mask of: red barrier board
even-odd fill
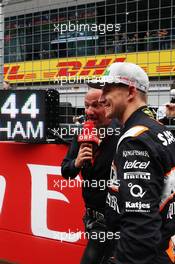
[[[78,175],[71,183],[61,177],[61,162],[67,151],[67,145],[45,144],[35,144],[0,142],[0,155],[1,159],[0,168],[0,259],[4,259],[13,263],[24,264],[48,264],[52,263],[69,264],[69,263],[76,264],[80,263],[81,256],[86,242],[84,238],[82,219],[84,211],[84,205],[82,200],[80,178]]]

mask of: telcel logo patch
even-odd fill
[[[133,161],[135,162],[132,162],[126,161],[124,167],[124,169],[134,169],[132,168],[139,169],[146,169],[150,163],[150,161],[146,162],[142,162],[135,160]]]

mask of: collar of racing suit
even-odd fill
[[[129,128],[135,124],[135,121],[138,120],[138,115],[142,116],[146,115],[145,114],[149,116],[149,117],[154,119],[154,116],[151,110],[145,105],[146,106],[143,106],[139,108],[134,112],[131,115],[127,120],[124,125],[123,129],[123,133],[124,132]]]

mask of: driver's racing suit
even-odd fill
[[[145,113],[147,107],[142,107],[132,114],[125,124],[122,135],[118,143],[117,153],[111,173],[112,184],[107,195],[107,219],[109,227],[113,232],[120,231],[120,239],[116,242],[115,259],[114,263],[119,264],[163,264],[172,263],[166,253],[171,236],[175,234],[175,139],[170,131],[164,126],[151,118]]]

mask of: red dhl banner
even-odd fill
[[[52,81],[57,82],[63,78],[63,77],[76,80],[75,79],[76,76],[78,81],[81,77],[85,79],[85,78],[102,75],[107,67],[111,64],[115,62],[131,62],[135,63],[139,65],[147,72],[149,76],[175,76],[175,50],[169,50],[165,51],[158,51],[144,52],[125,54],[120,54],[104,55],[84,57],[76,57],[61,59],[56,59],[36,61],[22,62],[17,63],[5,64],[4,69],[4,78],[11,83],[44,82]]]

